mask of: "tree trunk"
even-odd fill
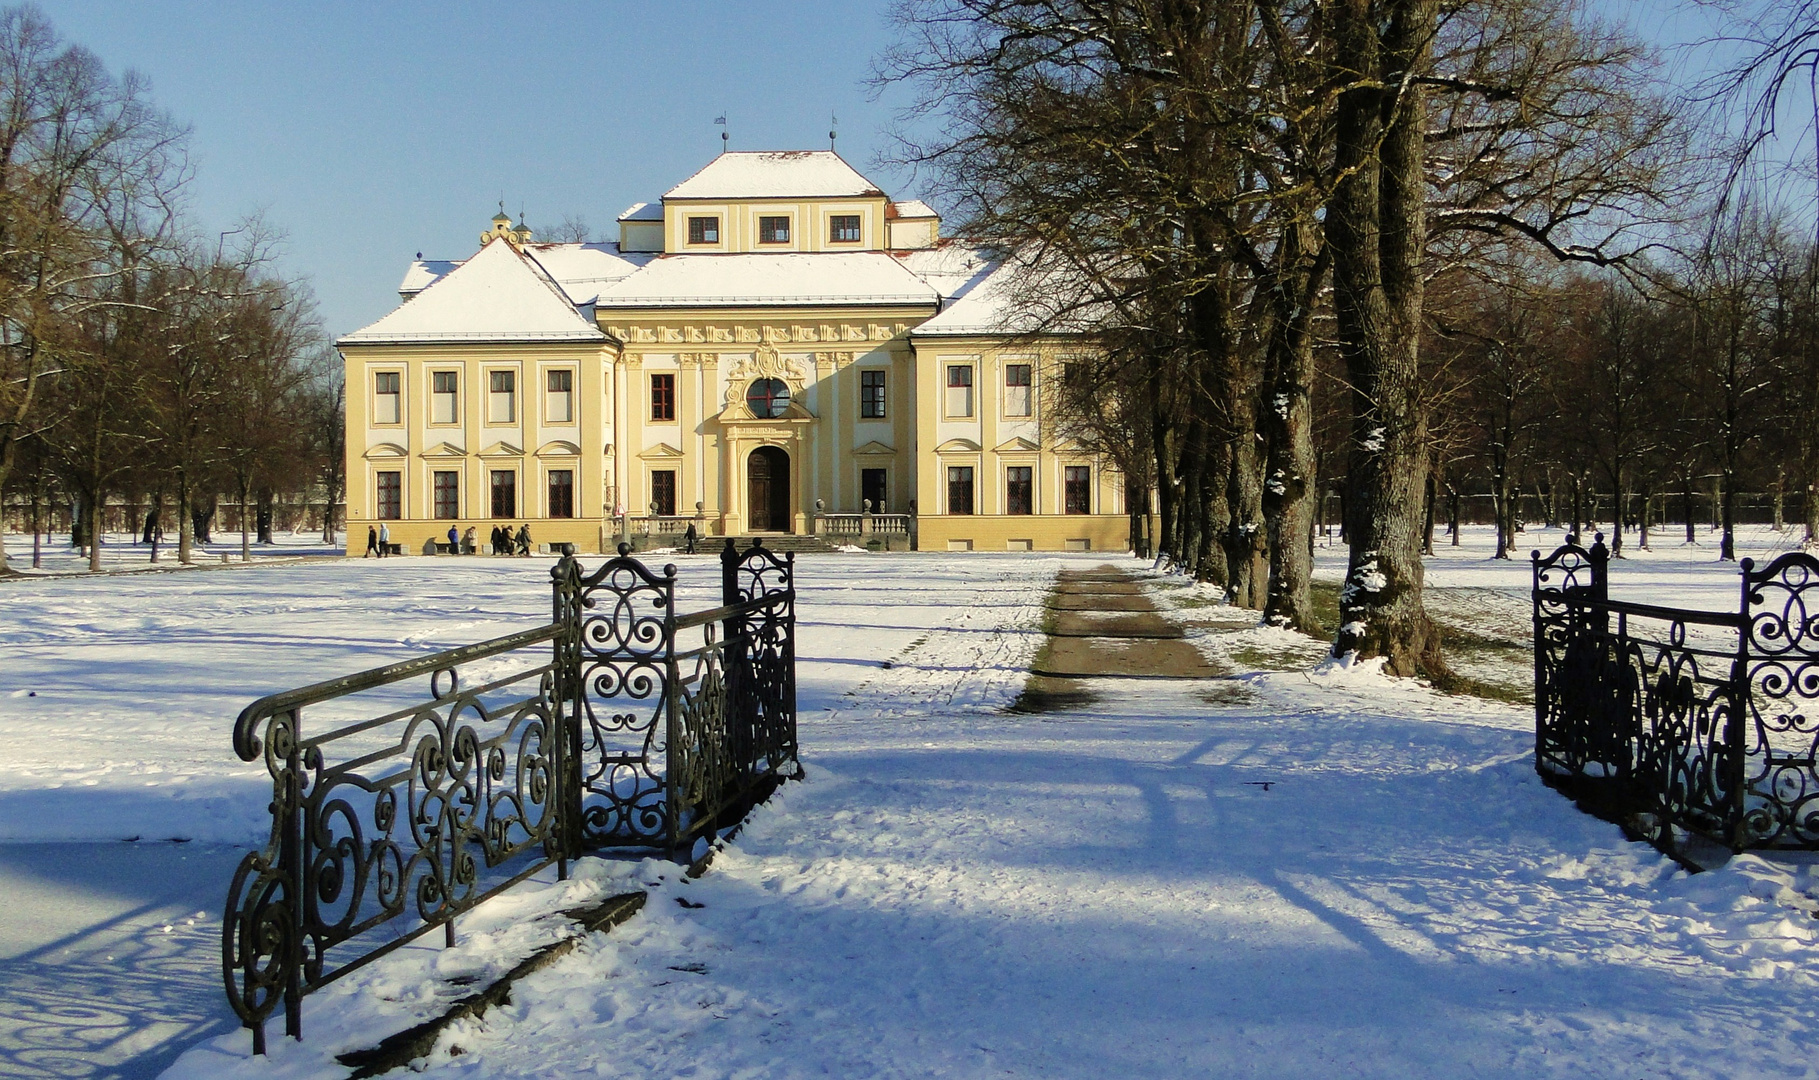
[[[32,565],[34,569],[42,569],[41,511],[42,497],[40,486],[34,482],[31,491],[30,502],[31,524],[33,536],[32,541]]]
[[[1654,496],[1653,481],[1645,477],[1642,482],[1640,494],[1642,510],[1639,526],[1639,550],[1650,550],[1653,502]]]
[[[1312,337],[1307,314],[1314,306],[1300,302],[1309,290],[1318,288],[1325,275],[1323,265],[1317,265],[1301,280],[1291,280],[1278,303],[1268,395],[1264,410],[1267,478],[1262,495],[1268,557],[1268,589],[1263,615],[1269,621],[1313,634],[1323,631],[1313,613],[1311,590],[1316,502],[1320,499],[1318,460],[1314,448],[1311,392],[1315,371]],[[1285,242],[1296,247],[1284,259],[1292,258],[1313,239],[1303,236],[1299,226],[1285,230]],[[1285,300],[1290,302],[1287,313],[1279,310]]]
[[[250,539],[248,505],[249,507],[249,482],[242,480],[238,488],[239,514],[239,527],[242,543],[242,562],[250,562]]]
[[[1436,0],[1343,0],[1332,7],[1335,61],[1346,84],[1336,108],[1336,184],[1325,222],[1335,270],[1333,294],[1339,349],[1351,385],[1353,417],[1347,485],[1347,516],[1350,550],[1334,656],[1383,657],[1392,674],[1445,674],[1437,631],[1423,608],[1419,521],[1430,446],[1419,372],[1419,343],[1424,290],[1421,266],[1425,244],[1424,110],[1420,88],[1404,78],[1425,69],[1436,18]]]
[[[1736,559],[1735,546],[1735,476],[1727,472],[1722,478],[1722,484],[1718,496],[1721,534],[1719,560],[1724,561],[1732,561]]]
[[[1422,555],[1431,557],[1434,553],[1433,539],[1436,520],[1436,514],[1438,495],[1438,487],[1434,472],[1430,470],[1426,479],[1424,497],[1424,516],[1422,546]]]
[[[1681,486],[1684,534],[1684,543],[1688,545],[1696,544],[1693,492],[1690,474],[1683,474],[1681,480]]]
[[[90,493],[85,500],[84,510],[86,523],[84,531],[88,541],[88,568],[91,573],[98,573],[102,571],[102,509],[103,497],[99,492]]]
[[[179,468],[178,472],[177,511],[179,529],[178,548],[178,557],[180,564],[188,564],[192,562],[195,531],[190,484],[187,472]]]

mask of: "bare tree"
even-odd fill
[[[149,104],[143,82],[134,74],[113,78],[90,51],[63,42],[37,8],[19,7],[0,10],[0,484],[14,467],[19,441],[47,422],[39,409],[45,381],[64,369],[67,358],[56,353],[52,343],[94,339],[62,325],[112,298],[102,279],[122,272],[127,264],[117,257],[122,228],[130,218],[120,212],[124,204],[143,210],[140,200],[167,200],[182,181],[181,131]]]

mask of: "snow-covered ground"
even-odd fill
[[[458,949],[410,948],[307,999],[305,1044],[275,1038],[270,1060],[248,1060],[245,1032],[215,1037],[176,1063],[169,1076],[341,1076],[331,1056],[416,1019],[459,988],[435,979],[496,970],[547,929],[534,916],[591,895],[655,883],[646,912],[524,984],[509,1005],[448,1039],[429,1066],[459,1075],[792,1076],[1805,1076],[1819,1035],[1813,875],[1802,862],[1744,858],[1697,878],[1572,807],[1533,778],[1529,710],[1383,679],[1366,668],[1262,674],[1213,683],[1109,682],[1097,704],[1032,716],[1005,712],[1038,645],[1042,595],[1057,569],[1108,557],[948,554],[802,557],[801,736],[808,781],[787,786],[698,882],[654,864],[596,864],[569,884],[540,883],[469,919]],[[205,876],[262,832],[264,770],[241,765],[227,744],[230,718],[258,694],[523,627],[547,611],[547,560],[417,559],[260,565],[206,573],[0,583],[0,839],[46,841],[43,851],[192,851]],[[0,989],[0,1074],[140,1075],[226,1015],[213,986],[219,900],[172,922],[175,901],[115,904],[105,930],[129,937],[166,993],[162,1029],[127,1008],[105,1050],[40,1064],[47,1025],[25,990]],[[37,905],[0,907],[0,974],[49,980],[74,933],[54,924],[82,894],[135,895],[124,878],[24,856],[0,844],[0,882],[36,887]],[[1504,635],[1525,632],[1527,561],[1491,564],[1484,532],[1431,560],[1429,582]],[[1709,550],[1659,547],[1613,571],[1619,594],[1723,608],[1735,594],[1734,573]],[[677,557],[690,606],[712,602],[712,558]],[[1236,659],[1261,631],[1207,629],[1201,644]],[[1173,602],[1198,591],[1164,579],[1156,592]],[[109,995],[99,963],[72,974]],[[1322,575],[1336,574],[1343,552],[1321,549]],[[1743,553],[1767,552],[1772,536],[1750,537]]]
[[[39,568],[33,568],[33,539],[29,533],[1,533],[10,571],[27,575],[51,575],[89,572],[89,557],[85,552],[70,545],[68,533],[42,534],[39,538]],[[102,545],[102,567],[104,571],[166,571],[185,568],[177,562],[175,538],[168,538],[158,545],[158,562],[152,562],[152,546],[137,543],[135,536],[125,533],[105,533]],[[255,561],[284,557],[340,555],[346,536],[339,533],[335,544],[325,544],[319,532],[276,532],[273,545],[250,544],[250,551]],[[196,545],[191,559],[195,567],[213,567],[241,560],[242,548],[240,534],[218,531],[210,543]]]

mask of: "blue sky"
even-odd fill
[[[112,71],[133,67],[150,78],[156,101],[191,128],[196,175],[190,201],[200,227],[213,233],[258,210],[289,236],[285,270],[311,279],[329,333],[346,334],[397,305],[396,287],[411,256],[466,258],[503,197],[514,218],[522,207],[533,225],[580,213],[595,230],[616,239],[616,215],[634,201],[656,197],[710,160],[721,146],[715,116],[727,115],[734,149],[825,148],[830,114],[838,115],[841,154],[893,193],[916,194],[894,170],[871,168],[894,106],[873,101],[864,84],[874,56],[891,40],[883,0],[823,0],[633,3],[246,3],[91,0],[40,0],[61,34],[96,51]]]
[[[190,201],[200,229],[219,232],[256,210],[289,235],[284,272],[309,278],[331,335],[355,330],[397,304],[395,288],[412,254],[454,259],[470,255],[502,196],[514,217],[522,207],[533,226],[581,214],[597,232],[616,238],[615,216],[631,202],[655,197],[705,163],[721,148],[715,116],[726,114],[735,150],[825,147],[829,115],[838,114],[841,154],[896,196],[919,196],[914,180],[876,162],[901,94],[874,101],[865,83],[875,56],[892,41],[887,0],[772,0],[490,4],[375,2],[222,3],[216,0],[39,0],[63,35],[96,51],[113,71],[133,67],[151,78],[155,100],[192,129],[196,174]],[[1679,0],[1598,0],[1598,6],[1669,40],[1688,31]]]

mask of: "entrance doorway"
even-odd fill
[[[748,459],[748,520],[750,531],[791,533],[793,524],[790,497],[790,463],[788,454],[782,448],[766,446],[754,450]]]

